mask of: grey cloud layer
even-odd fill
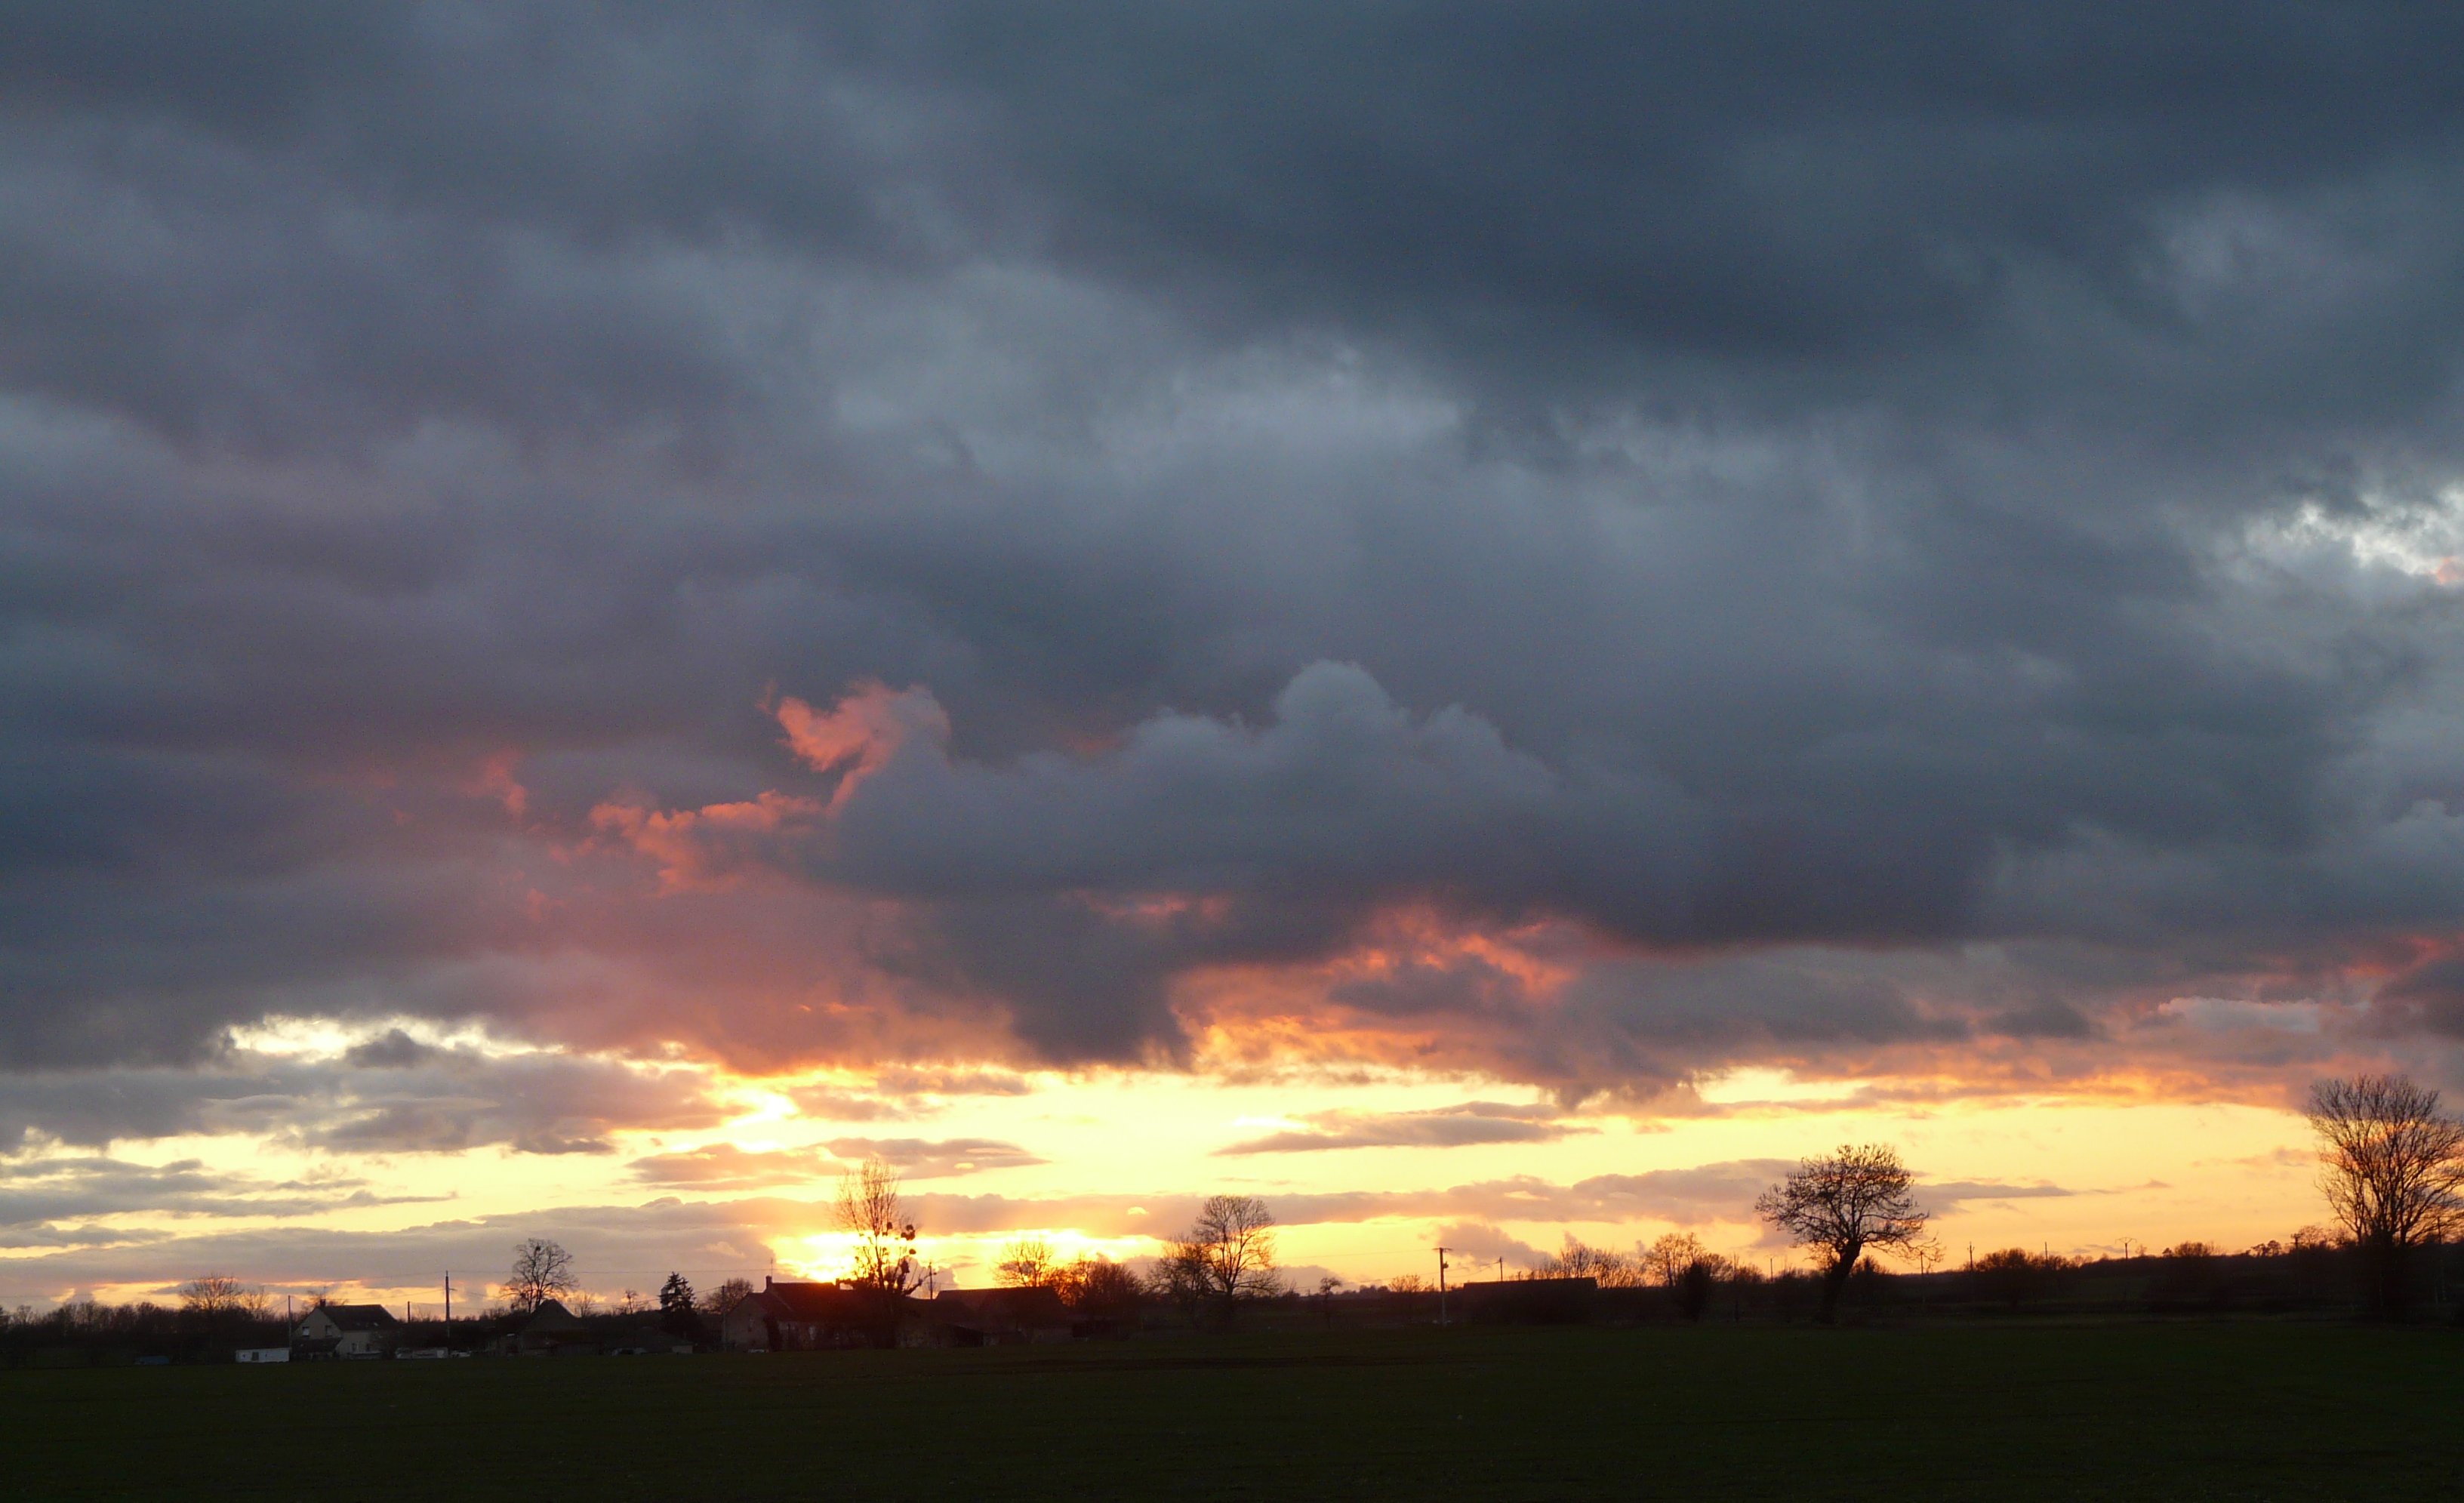
[[[202,1160],[188,1160],[154,1166],[98,1157],[0,1160],[0,1247],[41,1246],[77,1239],[76,1227],[54,1225],[133,1212],[180,1217],[283,1217],[363,1206],[417,1203],[436,1197],[386,1196],[371,1191],[363,1180],[339,1176],[304,1181],[275,1182],[209,1170]],[[87,1241],[159,1241],[173,1235],[158,1224],[144,1230],[88,1230]]]
[[[124,1069],[0,1074],[0,1154],[44,1139],[83,1146],[191,1134],[276,1135],[316,1149],[367,1152],[446,1152],[498,1145],[527,1153],[609,1152],[604,1134],[617,1127],[693,1129],[714,1127],[730,1114],[706,1093],[704,1079],[687,1072],[647,1073],[601,1060],[546,1055],[492,1058],[472,1050],[421,1046],[396,1029],[335,1061],[299,1061],[231,1051],[209,1069]]]
[[[2435,564],[2463,550],[2455,376],[2464,325],[2464,107],[2454,18],[2415,8],[2174,7],[2143,17],[1983,7],[1729,7],[1702,14],[1489,8],[895,7],[696,16],[483,7],[12,8],[0,28],[0,1068],[198,1067],[227,1026],[270,1013],[460,1017],[599,1046],[684,1043],[744,1062],[1015,1051],[1063,1061],[1175,1054],[1193,973],[1317,966],[1407,905],[1468,928],[1567,923],[1598,944],[1551,1007],[1486,961],[1419,959],[1335,984],[1348,1014],[1397,1028],[1444,1021],[1493,1069],[1591,1087],[1744,1059],[2020,1038],[2124,1050],[2111,1016],[2169,989],[2343,996],[2364,975],[2432,965],[2464,905],[2456,605]],[[953,735],[908,747],[785,859],[799,880],[659,895],[587,849],[595,805],[687,808],[826,785],[791,768],[755,705],[775,690],[821,703],[864,678],[931,690]],[[325,1132],[372,1145],[594,1146],[591,1113],[472,1128],[411,1096]],[[10,1123],[84,1141],[183,1111],[138,1071],[111,1105],[16,1078]],[[2390,1050],[2453,1031],[2443,970],[2391,987],[2371,1036]]]

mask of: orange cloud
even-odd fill
[[[770,790],[750,801],[708,805],[697,810],[660,810],[613,802],[600,804],[590,813],[592,828],[607,832],[658,864],[662,892],[726,887],[740,879],[746,864],[737,858],[743,841],[795,829],[822,814],[818,801]]]
[[[483,760],[476,774],[463,785],[465,791],[498,800],[513,819],[520,821],[527,814],[529,796],[526,787],[514,778],[514,771],[521,760],[521,751],[509,748],[493,753]]]
[[[785,733],[789,750],[820,773],[844,772],[829,806],[835,811],[863,781],[884,766],[912,737],[921,734],[937,745],[946,742],[950,730],[949,717],[928,689],[918,686],[896,692],[877,680],[864,680],[825,713],[792,696],[781,701],[774,712]]]

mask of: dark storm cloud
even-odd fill
[[[2330,991],[2363,953],[2464,913],[2456,609],[2437,561],[2460,554],[2456,357],[2464,331],[2464,19],[2412,8],[1630,8],[1082,6],[575,11],[437,7],[21,7],[0,22],[0,1067],[127,1070],[83,1096],[24,1073],[0,1092],[10,1126],[88,1142],[198,1122],[226,1028],[267,1014],[453,1017],[596,1047],[689,1046],[748,1064],[1001,1052],[1074,1061],[1183,1054],[1182,992],[1203,971],[1303,973],[1378,944],[1391,963],[1328,979],[1328,1006],[1390,1030],[1448,1025],[1465,1057],[1551,1084],[2007,1039],[2121,1049],[2126,1008],[2287,975]],[[380,1039],[357,1064],[407,1084],[301,1130],[339,1145],[597,1149],[625,1118],[692,1116],[668,1096],[440,1104],[437,1059]],[[745,833],[759,793],[829,801],[847,770],[792,766],[756,706],[873,681],[928,694],[948,720],[864,775],[833,811]],[[1402,953],[1378,929],[1400,908],[1461,931],[1571,924],[1552,1006],[1497,955]],[[2429,978],[2378,1012],[2391,1040],[2447,1028]]]

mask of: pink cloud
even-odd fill
[[[464,785],[467,791],[498,800],[513,819],[518,822],[528,814],[529,790],[514,777],[515,770],[522,759],[521,751],[508,748],[493,753],[483,760],[477,773]]]
[[[917,686],[896,692],[875,679],[861,682],[825,714],[794,696],[781,701],[774,712],[784,731],[790,751],[819,772],[844,771],[829,807],[835,811],[866,778],[882,768],[911,738],[921,734],[936,745],[946,742],[950,733],[950,719],[929,689]]]
[[[765,837],[800,829],[823,812],[818,801],[769,790],[749,801],[707,805],[698,809],[660,810],[612,801],[594,807],[589,819],[594,829],[609,833],[658,864],[662,892],[725,887],[739,879],[746,866],[744,846]]]

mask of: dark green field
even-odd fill
[[[0,1494],[46,1498],[242,1494],[269,1497],[1331,1497],[2464,1498],[2464,1333],[2249,1322],[1840,1330],[1753,1328],[1411,1332],[1165,1339],[1056,1349],[0,1373]]]

